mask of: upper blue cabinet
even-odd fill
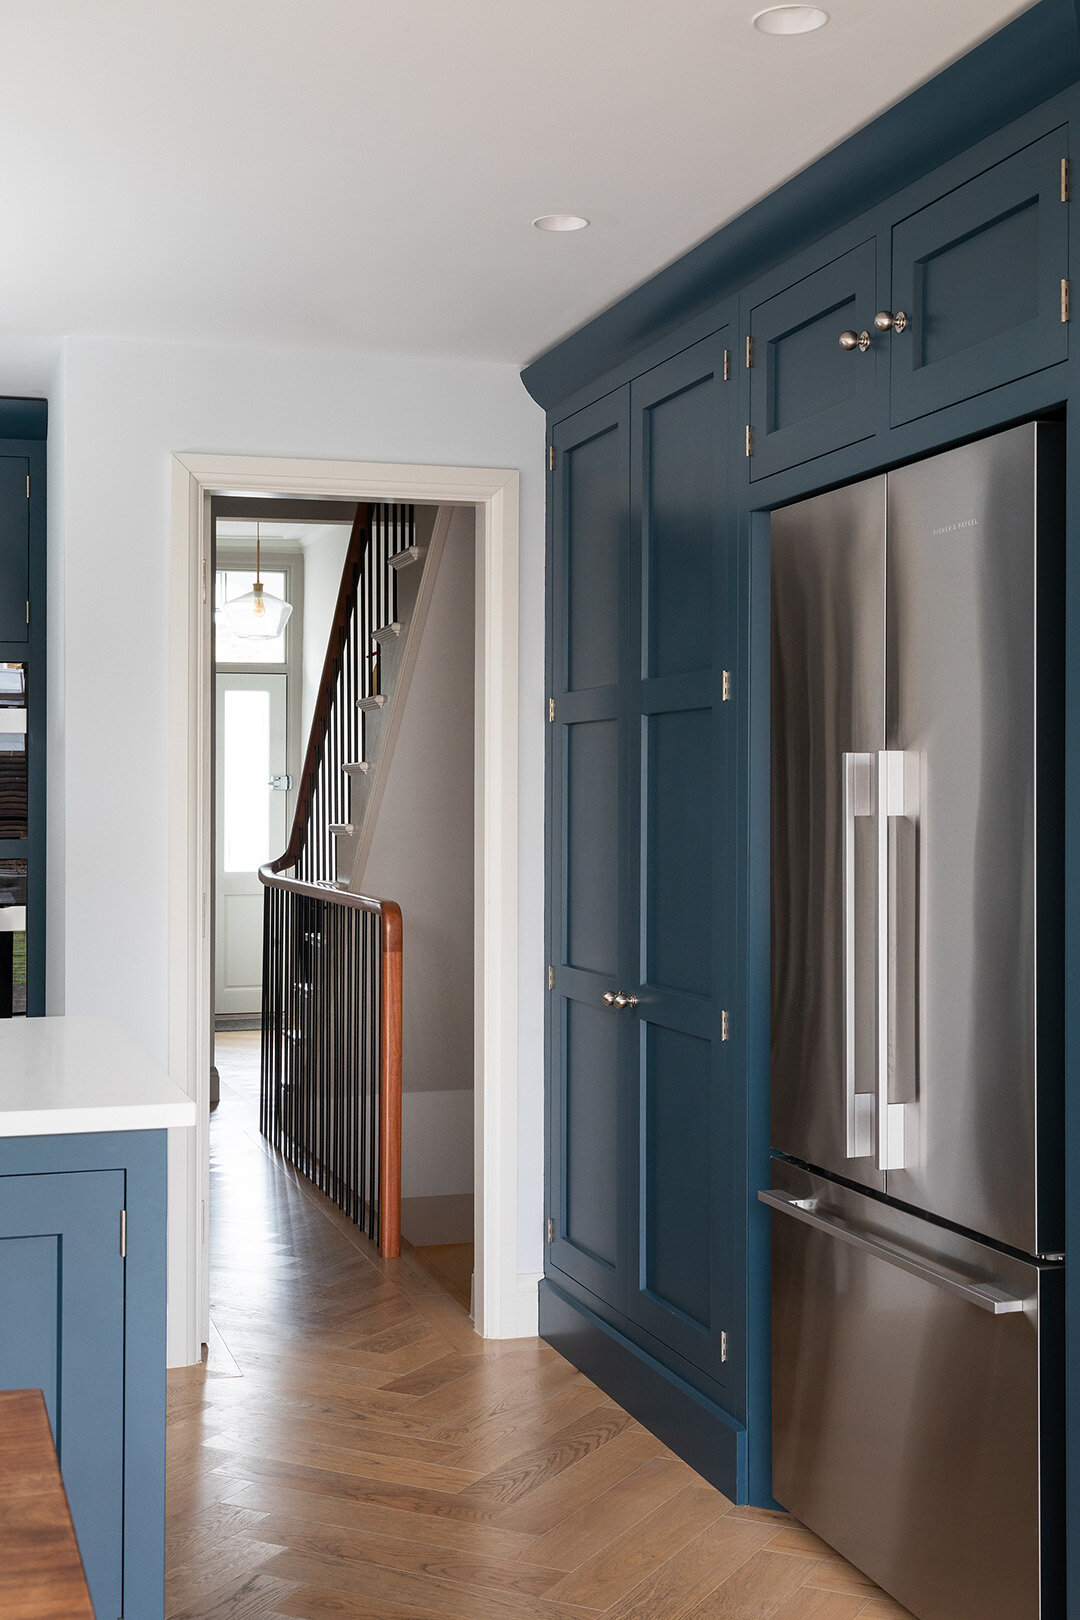
[[[29,635],[30,510],[29,503],[29,458],[19,455],[0,455],[0,643],[22,644],[27,642]]]
[[[875,305],[875,242],[868,240],[751,308],[749,323],[750,411],[750,477],[754,481],[870,436],[874,430],[874,399],[880,344],[873,341]]]
[[[881,314],[896,318],[885,333],[891,359],[891,421],[895,426],[1062,361],[1068,353],[1068,239],[1067,128],[1062,126],[942,195],[893,225],[891,241],[892,306]]]

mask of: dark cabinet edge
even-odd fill
[[[735,1502],[746,1498],[746,1428],[714,1402],[700,1394],[546,1277],[539,1286],[539,1335],[707,1480]]]
[[[1043,0],[694,248],[526,366],[521,377],[529,393],[546,411],[554,408],[750,282],[1023,115],[1080,79],[1080,25],[1077,0]]]

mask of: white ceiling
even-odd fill
[[[524,362],[628,290],[1022,10],[1031,0],[824,0],[832,23],[802,37],[765,37],[749,23],[761,0],[35,0],[0,6],[0,219],[0,331],[154,337],[183,341],[355,347]],[[592,228],[570,236],[532,229],[537,213],[584,213]]]

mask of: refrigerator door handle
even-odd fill
[[[876,1133],[877,1168],[882,1171],[905,1168],[905,1134],[906,1104],[889,1102],[890,1050],[890,921],[888,819],[905,815],[905,753],[901,750],[881,750],[876,753],[875,796],[877,899],[877,923]]]
[[[816,1198],[800,1200],[778,1189],[759,1190],[758,1199],[773,1209],[875,1257],[995,1315],[1020,1313],[1026,1309],[1027,1301],[990,1283],[973,1282],[961,1274],[916,1255],[885,1239],[868,1236],[838,1220],[816,1213]]]
[[[871,753],[845,752],[842,757],[843,778],[842,907],[844,991],[844,1084],[846,1143],[845,1152],[848,1159],[870,1157],[874,1151],[874,1094],[856,1092],[856,913],[855,818],[873,815],[875,755]]]

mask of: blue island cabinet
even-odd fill
[[[166,1132],[140,1131],[0,1138],[0,1388],[39,1388],[43,1391],[97,1620],[160,1620],[164,1607],[165,1273]]]

